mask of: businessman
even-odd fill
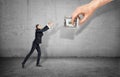
[[[22,68],[26,67],[25,66],[25,64],[28,59],[34,51],[36,49],[38,54],[37,59],[36,66],[41,67],[43,66],[41,65],[40,64],[41,50],[39,44],[43,43],[42,42],[42,40],[43,32],[47,31],[53,24],[52,22],[49,22],[43,29],[42,26],[38,24],[36,26],[35,38],[32,44],[32,47],[30,51],[26,56],[22,63]]]

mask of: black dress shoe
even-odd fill
[[[23,69],[25,67],[23,63],[22,66]]]
[[[39,64],[35,65],[38,67],[42,67],[43,66]]]

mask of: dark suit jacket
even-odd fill
[[[35,39],[34,42],[40,44],[38,43],[42,43],[42,40],[43,32],[47,31],[49,28],[47,25],[42,29],[36,29],[35,35]]]

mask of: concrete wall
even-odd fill
[[[119,0],[115,0],[112,2],[97,10],[91,18],[86,23],[81,26],[77,27],[76,29],[66,28],[62,25],[64,25],[64,16],[70,16],[76,7],[87,3],[91,1],[92,0],[0,0],[0,56],[3,57],[24,57],[29,51],[31,47],[33,39],[34,39],[35,25],[38,23],[42,25],[44,25],[49,21],[51,20],[55,22],[55,26],[51,29],[48,31],[44,33],[43,42],[41,46],[42,50],[42,56],[47,57],[47,56],[51,57],[58,56],[58,57],[63,56],[61,57],[70,56],[78,56],[76,57],[87,56],[91,57],[94,56],[98,56],[115,57],[120,56],[120,14],[120,2]],[[36,56],[36,52],[33,52],[35,53],[31,56]]]

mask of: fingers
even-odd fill
[[[72,21],[71,19],[73,25],[74,23],[74,22],[78,15],[77,13],[76,13],[72,15]]]
[[[86,20],[87,22],[87,20],[89,17],[89,15],[85,14],[81,14],[77,15],[76,15],[72,17],[72,24],[74,24],[75,19],[78,18],[79,20],[79,24],[83,24]],[[80,16],[78,15],[83,15],[83,18],[79,17]]]
[[[81,7],[79,7],[73,12],[72,16],[72,20],[71,21],[73,25],[75,21],[77,18],[80,20],[82,19],[78,16],[81,15],[83,15],[83,12],[81,11]]]
[[[50,25],[51,27],[54,23],[51,21],[47,23]]]
[[[81,18],[78,16],[79,17],[77,17],[80,22]],[[80,25],[80,24],[79,23],[79,25]]]
[[[52,22],[51,25],[52,26],[55,24]]]
[[[80,21],[79,19],[80,24],[82,24],[87,20],[89,16],[87,15],[82,15],[84,16]]]
[[[75,19],[77,19],[78,17],[79,21],[80,25],[81,24],[85,22],[88,18],[88,15],[87,14],[79,13],[81,14],[76,14],[72,16],[72,24],[74,24]],[[82,18],[78,15],[82,15],[83,17]]]

